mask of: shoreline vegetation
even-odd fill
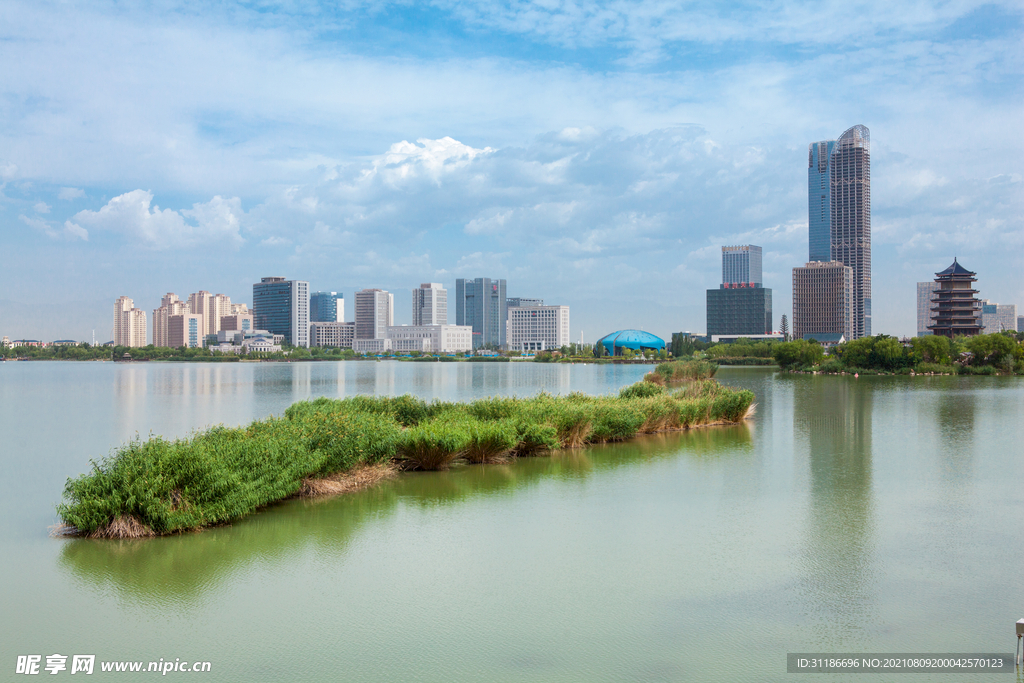
[[[907,343],[886,335],[865,337],[838,345],[826,352],[817,342],[801,340],[772,344],[771,355],[783,371],[828,374],[866,375],[879,374],[902,375],[1024,375],[1024,335],[1006,332],[953,338],[931,335],[913,338]]]
[[[333,495],[366,488],[405,470],[443,470],[454,464],[500,463],[553,450],[581,448],[589,444],[627,440],[639,435],[740,422],[754,414],[754,393],[726,387],[712,378],[718,366],[699,361],[664,363],[640,382],[623,388],[617,396],[592,396],[580,393],[558,396],[542,393],[531,398],[491,397],[467,403],[427,402],[412,396],[359,396],[343,399],[322,398],[295,403],[280,417],[272,417],[238,428],[214,427],[174,441],[155,436],[132,440],[101,461],[92,461],[92,472],[67,480],[53,535],[78,535],[93,538],[137,538],[191,531],[236,520],[276,502],[299,496]]]

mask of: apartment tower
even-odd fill
[[[412,290],[412,325],[416,326],[441,324],[446,325],[448,321],[447,308],[447,290],[439,283],[424,283],[417,289]]]
[[[133,300],[126,296],[121,296],[115,301],[113,319],[113,341],[115,346],[134,347],[143,347],[147,345],[147,328],[145,312],[134,307]]]
[[[871,210],[870,183],[870,133],[868,127],[857,125],[844,132],[838,140],[816,142],[809,145],[808,195],[809,201],[809,245],[808,260],[814,262],[839,261],[853,270],[854,303],[853,338],[871,335]]]

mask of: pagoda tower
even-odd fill
[[[973,283],[977,281],[976,273],[968,270],[962,266],[954,259],[953,263],[943,271],[936,273],[935,281],[939,286],[932,294],[932,306],[930,310],[935,314],[933,323],[927,327],[936,335],[951,337],[962,335],[973,336],[980,334],[982,328],[980,320],[981,302],[974,296],[979,292],[973,288]]]

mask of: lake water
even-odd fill
[[[182,436],[211,424],[236,425],[281,412],[296,399],[375,392],[466,400],[486,395],[616,391],[651,368],[642,366],[441,363],[145,364],[7,362],[0,365],[1,567],[0,680],[12,679],[18,654],[92,654],[98,660],[210,660],[210,673],[167,675],[207,681],[412,681],[439,682],[786,681],[786,652],[1013,652],[1013,623],[1024,616],[1024,380],[1016,378],[790,376],[759,368],[721,369],[718,380],[756,392],[758,413],[746,424],[662,435],[499,465],[462,467],[443,473],[411,473],[367,491],[327,500],[285,502],[234,524],[194,534],[125,543],[48,538],[65,480],[134,435]],[[1013,680],[1007,673],[983,676],[905,674],[870,680]],[[97,679],[133,680],[133,675],[97,672]]]

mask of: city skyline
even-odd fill
[[[7,278],[0,299],[0,332],[21,338],[108,338],[110,300],[128,294],[141,310],[153,311],[163,292],[206,289],[246,302],[250,285],[265,273],[287,272],[326,292],[378,288],[396,292],[396,322],[410,322],[410,291],[422,282],[452,283],[479,273],[531,286],[522,294],[573,305],[571,338],[595,339],[611,330],[641,326],[661,336],[704,327],[703,290],[716,282],[721,244],[763,245],[763,285],[775,291],[775,316],[791,312],[790,269],[805,262],[808,241],[807,146],[861,121],[872,129],[872,332],[914,335],[915,283],[947,266],[953,255],[976,265],[982,298],[1024,305],[1024,139],[1012,134],[1020,117],[1019,6],[987,3],[935,4],[914,13],[880,6],[849,19],[839,6],[760,8],[740,27],[725,7],[664,6],[631,21],[628,9],[593,4],[486,6],[473,16],[442,2],[407,24],[359,3],[345,6],[200,7],[186,14],[165,3],[135,8],[12,1],[5,6],[4,63],[18,65],[0,75],[6,107],[0,114],[0,265]],[[668,300],[636,294],[666,289],[692,294]],[[855,86],[835,88],[839,73],[857,73]]]

